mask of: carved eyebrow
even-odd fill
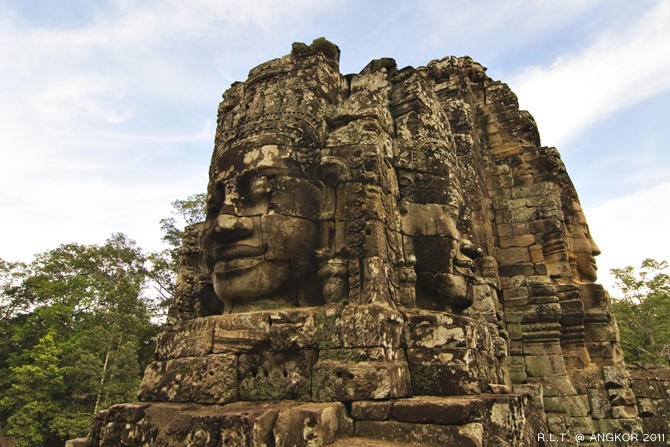
[[[280,176],[289,176],[292,174],[290,169],[286,166],[282,164],[274,164],[272,165],[268,165],[260,166],[256,168],[256,175],[259,176],[271,177]]]

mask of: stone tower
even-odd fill
[[[628,369],[623,362],[609,296],[596,281],[595,258],[600,253],[592,239],[575,189],[555,148],[543,147],[532,115],[519,109],[516,97],[507,86],[486,76],[484,67],[467,57],[448,57],[417,68],[398,68],[392,59],[375,59],[357,75],[339,73],[339,48],[322,38],[310,44],[295,43],[290,55],[254,67],[245,83],[235,83],[223,94],[209,175],[206,222],[188,228],[176,297],[159,340],[154,362],[147,368],[139,393],[140,403],[118,405],[98,414],[88,442],[90,446],[367,446],[424,445],[502,446],[575,445],[579,434],[592,445],[632,445],[646,433],[669,433],[670,375],[667,369]],[[606,439],[605,434],[628,434],[626,439]],[[665,445],[669,438],[643,445]]]

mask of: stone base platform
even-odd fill
[[[287,447],[354,446],[404,446],[408,445],[439,446],[451,445],[479,447],[505,445],[532,445],[533,436],[542,428],[535,426],[536,417],[529,417],[535,410],[527,395],[513,394],[489,395],[473,397],[421,397],[380,401],[356,401],[348,405],[338,402],[309,402],[283,401],[261,402],[239,402],[223,405],[176,404],[170,403],[141,403],[117,405],[97,415],[89,439],[88,447],[108,447],[115,446],[138,447],[158,446],[229,447],[259,447],[264,446]]]
[[[493,350],[493,338],[487,325],[479,321],[456,315],[419,309],[399,310],[381,304],[366,305],[331,305],[318,307],[213,316],[190,320],[165,328],[159,336],[155,361],[147,367],[139,393],[140,400],[147,402],[191,402],[203,404],[224,404],[237,401],[284,400],[334,402],[403,398],[419,395],[472,395],[489,391],[489,385],[505,383],[499,363],[486,355]]]

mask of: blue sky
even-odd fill
[[[529,110],[537,120],[544,145],[557,146],[576,185],[595,238],[603,252],[599,259],[600,281],[610,286],[609,268],[638,264],[645,257],[669,259],[670,243],[666,237],[670,191],[670,125],[670,0],[543,0],[403,1],[251,0],[241,1],[197,0],[0,1],[0,211],[0,257],[9,260],[30,260],[32,255],[68,242],[101,243],[113,232],[125,232],[147,250],[161,248],[158,220],[170,214],[170,202],[205,189],[214,133],[217,106],[223,91],[259,63],[289,53],[292,42],[324,36],[340,46],[342,72],[359,72],[372,58],[394,57],[400,66],[419,66],[448,55],[469,55],[488,68],[488,76],[508,83],[517,94],[522,108]]]

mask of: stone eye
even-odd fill
[[[207,195],[206,210],[208,218],[212,218],[218,215],[223,205],[225,197],[225,194],[219,183],[215,187],[211,188]]]

